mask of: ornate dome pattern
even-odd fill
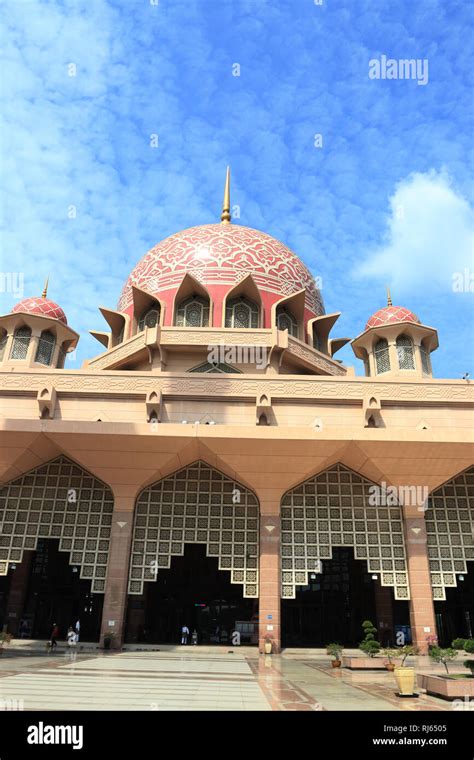
[[[276,239],[260,231],[233,224],[209,224],[186,229],[167,238],[152,248],[138,263],[132,271],[122,291],[117,307],[118,311],[125,311],[132,302],[131,286],[134,285],[156,296],[162,291],[178,287],[185,273],[189,273],[204,286],[221,285],[235,286],[248,275],[252,275],[258,288],[284,297],[306,288],[306,307],[317,315],[325,313],[322,298],[308,269],[292,251]]]
[[[389,305],[379,310],[371,316],[367,323],[365,328],[366,330],[371,328],[393,323],[406,322],[420,323],[419,318],[412,312],[404,307]]]
[[[35,314],[42,316],[48,317],[52,319],[56,319],[67,325],[67,318],[62,308],[50,299],[43,297],[32,297],[30,298],[25,298],[13,307],[12,313],[16,313],[20,312],[24,313]]]

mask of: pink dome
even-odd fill
[[[62,308],[50,299],[43,297],[32,297],[30,298],[25,298],[13,307],[12,313],[22,313],[35,314],[53,319],[56,319],[67,325],[67,318]]]
[[[124,312],[132,305],[132,284],[157,297],[164,291],[176,290],[187,272],[211,292],[217,289],[227,291],[234,287],[249,274],[253,276],[256,286],[262,294],[267,293],[274,300],[294,294],[306,287],[306,309],[315,316],[325,313],[322,300],[311,273],[297,256],[288,247],[269,235],[257,230],[233,224],[209,224],[190,228],[170,236],[152,248],[138,263],[132,271],[122,290],[117,309]]]
[[[403,307],[390,305],[379,310],[372,315],[368,321],[365,328],[367,330],[374,327],[379,327],[383,325],[404,322],[420,323],[419,319],[413,312]]]

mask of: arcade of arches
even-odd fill
[[[137,495],[132,525],[127,533],[115,510],[113,489],[62,455],[5,485],[0,492],[0,626],[18,636],[47,639],[53,623],[59,623],[62,636],[74,619],[81,618],[82,640],[96,641],[108,631],[115,633],[117,642],[177,643],[182,624],[197,632],[200,643],[233,644],[237,632],[241,643],[261,643],[270,636],[277,652],[280,646],[320,647],[335,639],[355,647],[361,638],[360,623],[367,618],[375,620],[382,643],[394,643],[397,631],[407,633],[423,649],[427,634],[437,632],[442,643],[449,643],[454,636],[474,636],[474,533],[474,467],[462,473],[431,493],[425,512],[414,512],[397,504],[374,505],[370,498],[373,483],[339,463],[281,494],[278,508],[270,515],[261,513],[257,495],[249,488],[200,460],[146,487]]]

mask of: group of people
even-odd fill
[[[184,623],[181,630],[181,644],[185,646],[188,642],[188,638],[190,634],[189,628]],[[196,629],[194,629],[192,635],[192,644],[197,646],[198,640],[198,633]]]
[[[70,648],[76,646],[79,641],[80,635],[80,620],[78,619],[73,626],[69,626],[67,633],[67,643]],[[51,652],[57,645],[57,640],[59,637],[59,627],[57,623],[53,623],[53,626],[50,639],[48,643],[48,648]]]

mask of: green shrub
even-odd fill
[[[451,645],[453,649],[458,650],[464,650],[465,640],[464,638],[457,638],[452,641]]]
[[[464,649],[466,652],[470,654],[474,654],[474,639],[466,639],[464,643]]]
[[[363,640],[359,646],[360,650],[370,657],[374,657],[380,650],[381,646],[379,642],[375,638],[375,634],[377,634],[377,630],[371,621],[365,620],[362,624],[362,628],[365,635]]]

